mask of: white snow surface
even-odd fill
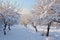
[[[38,32],[35,32],[34,28],[32,26],[28,26],[27,28],[21,25],[15,25],[11,27],[11,30],[10,31],[8,29],[6,30],[7,31],[7,34],[5,35],[4,35],[2,30],[0,30],[0,40],[60,40],[60,29],[59,30],[58,29],[50,29],[50,34],[49,34],[49,37],[43,36],[41,34],[42,34],[41,30],[39,30]],[[55,32],[54,30],[56,30]],[[41,28],[40,28],[41,29]]]

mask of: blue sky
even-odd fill
[[[20,8],[22,4],[22,8],[26,8],[30,10],[31,10],[34,4],[36,3],[35,0],[18,0],[16,1],[20,4]]]
[[[21,8],[25,8],[31,10],[34,4],[36,3],[35,0],[10,0],[14,2],[13,3],[16,1],[17,1],[19,5],[17,5],[21,7]],[[22,4],[22,7],[21,6]]]
[[[26,0],[23,5],[23,8],[32,9],[33,5],[35,4],[35,0]]]

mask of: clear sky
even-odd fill
[[[16,1],[17,1],[19,5],[17,6],[20,6],[22,8],[26,8],[30,10],[31,10],[34,4],[36,3],[35,0],[10,0],[14,3]]]
[[[18,2],[19,4],[20,2],[20,7],[22,4],[22,8],[26,8],[30,10],[31,10],[34,4],[35,4],[35,0],[17,0]]]
[[[35,0],[25,0],[27,1],[23,0],[25,1],[23,5],[23,8],[32,9],[33,5],[35,4]]]

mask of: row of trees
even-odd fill
[[[47,31],[46,35],[48,36],[49,34],[49,30],[52,23],[53,22],[60,22],[60,2],[59,4],[60,1],[58,0],[36,0],[37,2],[37,4],[35,4],[33,9],[32,12],[32,13],[26,15],[22,15],[20,18],[19,10],[21,12],[20,8],[21,9],[20,7],[18,10],[16,5],[15,7],[16,3],[16,1],[14,5],[10,4],[10,2],[11,1],[7,0],[5,3],[4,0],[1,0],[0,3],[0,25],[3,25],[4,27],[3,32],[4,30],[4,34],[6,34],[6,27],[9,26],[9,27],[8,27],[10,31],[10,25],[11,27],[12,25],[20,23],[25,25],[27,28],[27,24],[31,24],[35,29],[37,33],[37,25],[47,25],[48,27],[47,26]],[[18,5],[19,5],[19,4],[18,3]]]
[[[28,23],[32,24],[32,26],[36,29],[38,28],[35,26],[40,25],[48,25],[49,26],[50,25],[51,27],[51,23],[50,23],[53,19],[57,17],[56,13],[58,9],[56,8],[60,5],[57,4],[58,1],[54,0],[44,0],[46,1],[42,0],[38,0],[36,5],[35,5],[31,14],[27,15],[23,15],[21,18],[21,23],[25,25],[26,27]],[[57,7],[54,6],[58,5]],[[57,5],[55,5],[55,4],[56,4]],[[55,11],[55,9],[56,9],[56,10]]]
[[[60,23],[60,1],[58,0],[35,0],[37,1],[37,5],[36,3],[33,9],[33,12],[31,13],[35,14],[36,17],[39,16],[39,21],[40,23],[38,24],[43,25],[47,25],[48,27],[47,26],[47,31],[46,36],[49,36],[49,33],[50,27],[53,22],[57,22]]]

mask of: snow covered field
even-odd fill
[[[0,31],[0,40],[60,40],[60,31],[55,29],[52,29],[57,31],[50,31],[50,36],[49,37],[43,36],[41,36],[42,32],[35,32],[34,28],[33,27],[29,27],[25,28],[24,26],[20,25],[16,25],[12,27],[11,28],[10,32],[7,28],[6,32],[7,30],[7,34],[5,35],[4,36],[3,31]],[[39,29],[39,31],[40,31],[40,30]]]

